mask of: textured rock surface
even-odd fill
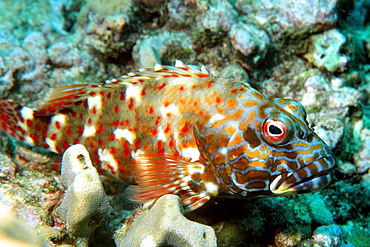
[[[19,217],[12,212],[10,207],[0,203],[0,246],[7,247],[13,246],[22,247],[39,247],[43,246],[42,240],[30,226],[26,225],[24,221]]]
[[[100,179],[99,175],[91,162],[89,154],[84,146],[77,144],[79,145],[74,145],[67,149],[63,156],[62,169],[61,177],[63,184],[67,189],[60,205],[57,209],[60,219],[66,222],[66,229],[72,236],[78,238],[78,242],[80,246],[87,245],[90,235],[99,225],[103,217],[109,211],[109,203]]]
[[[181,203],[178,197],[173,195],[164,195],[156,201],[151,209],[142,211],[138,216],[136,216],[133,223],[125,229],[120,229],[116,234],[115,242],[119,247],[130,246],[134,247],[145,246],[151,247],[160,246],[174,246],[193,247],[202,246],[206,247],[211,246],[216,246],[216,237],[212,228],[186,219],[183,215]]]

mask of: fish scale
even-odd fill
[[[306,114],[302,105],[296,101],[265,96],[247,85],[233,80],[211,77],[205,69],[190,65],[177,61],[174,67],[157,65],[152,69],[141,70],[100,84],[84,84],[63,86],[54,90],[42,109],[34,110],[0,99],[0,127],[11,136],[21,141],[61,154],[73,144],[84,144],[91,155],[94,164],[100,173],[111,180],[124,181],[134,186],[132,199],[141,202],[154,199],[169,193],[179,195],[186,211],[197,209],[216,196],[239,197],[247,198],[262,196],[282,196],[319,190],[331,181],[331,170],[335,163],[334,157],[330,149],[314,132],[306,120]],[[50,164],[51,169],[57,169],[59,164]]]

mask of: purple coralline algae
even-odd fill
[[[145,246],[160,246],[164,244],[176,246],[194,246],[202,242],[205,246],[352,247],[369,247],[370,229],[370,156],[370,7],[369,1],[311,0],[204,0],[200,1],[190,0],[111,0],[102,2],[97,0],[45,0],[31,1],[19,0],[15,1],[0,1],[0,97],[35,108],[41,107],[52,88],[62,85],[82,83],[98,83],[144,67],[152,67],[156,64],[172,65],[178,59],[190,64],[205,65],[211,75],[230,78],[249,84],[264,94],[297,100],[305,107],[308,121],[319,136],[333,149],[338,164],[333,172],[333,181],[328,187],[316,193],[276,199],[234,200],[218,198],[200,209],[184,215],[176,196],[165,196],[152,205],[141,207],[128,201],[129,192],[124,185],[117,183],[101,183],[95,170],[86,162],[85,170],[68,152],[63,162],[76,165],[77,172],[67,176],[44,170],[45,163],[56,157],[42,150],[34,149],[13,140],[0,132],[0,210],[10,210],[19,216],[0,214],[0,244],[6,231],[6,243],[16,240],[18,235],[11,226],[18,225],[33,238],[17,240],[36,246],[80,245],[85,246],[124,246],[127,242]],[[83,148],[75,151],[89,159]],[[146,231],[146,224],[157,225]]]

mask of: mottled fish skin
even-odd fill
[[[307,122],[305,110],[301,104],[292,100],[264,96],[249,86],[229,79],[213,78],[205,70],[177,61],[175,67],[158,65],[153,68],[129,74],[120,78],[107,81],[103,84],[83,84],[60,87],[51,93],[50,98],[41,109],[36,111],[5,100],[0,100],[0,127],[11,136],[27,143],[45,148],[61,155],[70,145],[81,143],[86,146],[98,171],[106,177],[136,185],[134,201],[146,201],[170,193],[179,195],[187,212],[198,208],[217,195],[242,197],[279,196],[316,191],[327,185],[331,179],[331,170],[335,163],[333,154],[327,145],[316,135]]]

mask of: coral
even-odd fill
[[[239,51],[246,57],[253,57],[253,63],[257,64],[259,62],[265,58],[270,41],[268,36],[266,32],[253,26],[244,24],[245,23],[240,23],[236,25],[233,25],[229,34],[231,39],[232,44],[235,49]]]
[[[195,60],[195,53],[191,44],[191,40],[186,33],[179,32],[175,32],[177,33],[165,31],[159,34],[147,36],[137,42],[137,43],[133,49],[133,58],[138,67],[144,68],[146,67],[150,67],[154,64],[162,61],[164,63],[168,62],[173,64],[176,59],[186,58],[185,62]]]
[[[99,225],[103,217],[109,211],[109,203],[100,179],[99,175],[93,166],[90,159],[89,153],[83,145],[77,144],[79,145],[74,145],[67,149],[63,156],[61,176],[62,181],[67,190],[57,210],[60,219],[66,222],[66,229],[73,237],[77,238],[76,242],[81,246],[87,246],[88,241],[91,234]]]
[[[309,211],[311,217],[313,222],[320,225],[327,225],[332,224],[334,223],[332,214],[326,205],[323,197],[319,195],[315,194],[311,195],[310,193],[310,195],[306,195],[307,199],[307,203]]]
[[[302,39],[310,33],[326,30],[334,25],[337,19],[336,9],[338,0],[327,0],[323,1],[307,0],[302,0],[298,1],[294,0],[259,0],[255,1],[245,0],[237,0],[235,5],[240,12],[246,16],[245,19],[249,19],[249,22],[257,23],[262,26],[269,32],[271,38],[276,42],[291,39],[297,40]]]
[[[353,247],[351,246],[360,247],[369,247],[370,231],[368,227],[365,228],[355,224],[352,222],[348,222],[347,224],[341,227],[342,229],[344,238],[350,243],[348,244],[354,244],[350,246],[347,247]]]
[[[113,60],[121,58],[122,54],[130,51],[135,43],[136,39],[136,35],[130,30],[134,28],[131,23],[135,23],[137,16],[135,12],[137,1],[127,0],[113,0],[105,1],[103,5],[99,0],[89,0],[81,9],[78,18],[79,27],[85,34],[82,41],[86,48],[90,49],[105,60]]]
[[[178,246],[216,246],[216,239],[215,234],[212,228],[189,220],[184,217],[183,214],[181,203],[178,197],[174,195],[164,195],[156,201],[150,210],[144,210],[137,216],[133,220],[132,224],[125,227],[116,232],[115,239],[117,246]]]
[[[343,71],[347,63],[349,58],[345,56],[340,54],[340,50],[342,46],[346,41],[346,37],[336,29],[332,29],[319,34],[310,36],[310,40],[311,44],[308,53],[303,56],[319,68],[324,68],[329,71],[332,72],[339,70]]]

